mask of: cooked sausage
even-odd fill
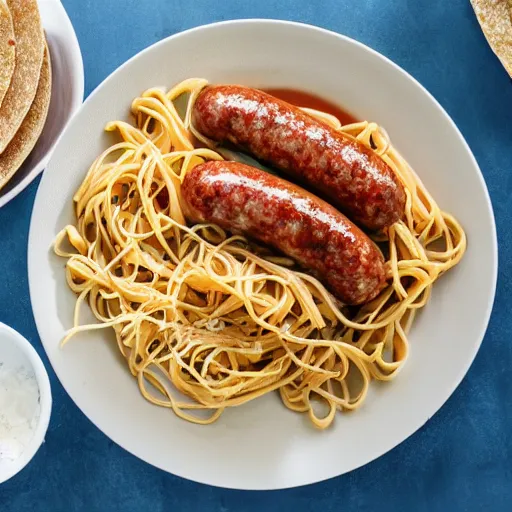
[[[237,85],[207,86],[199,95],[193,109],[193,124],[200,133],[220,143],[230,142],[266,163],[293,176],[325,197],[354,221],[372,230],[377,230],[392,224],[403,216],[405,204],[405,192],[398,178],[382,158],[359,142],[335,130],[305,113],[298,108],[261,91]]]
[[[372,299],[384,288],[386,277],[383,257],[376,245],[356,226],[332,206],[303,189],[287,181],[245,164],[227,161],[209,161],[194,168],[186,176],[182,184],[182,193],[185,215],[191,222],[209,222],[214,223],[231,232],[245,234],[278,249],[312,272],[345,304],[362,304]]]

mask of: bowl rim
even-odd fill
[[[6,205],[30,185],[35,179],[46,168],[60,137],[66,128],[68,123],[79,109],[84,100],[85,82],[83,59],[78,39],[72,23],[65,9],[60,0],[38,0],[38,4],[46,4],[51,5],[53,9],[61,11],[63,21],[67,26],[69,37],[64,39],[61,44],[71,55],[72,68],[70,73],[71,93],[73,97],[72,101],[71,114],[68,121],[45,154],[34,164],[29,172],[22,180],[6,193],[0,196],[0,208]]]
[[[48,374],[42,360],[31,343],[23,336],[18,332],[4,323],[0,322],[0,335],[4,335],[8,343],[11,343],[18,350],[26,356],[33,370],[39,388],[40,400],[40,417],[32,439],[23,452],[22,455],[11,464],[13,471],[5,477],[0,474],[0,484],[10,479],[20,472],[32,459],[38,451],[44,440],[48,428],[51,415],[52,405],[52,397],[50,381]]]
[[[498,243],[495,218],[492,203],[486,183],[479,165],[465,138],[451,117],[431,93],[414,77],[386,56],[363,43],[349,36],[311,24],[287,20],[260,18],[242,18],[204,24],[178,32],[154,43],[138,52],[110,73],[90,94],[80,108],[77,113],[86,108],[88,104],[113,76],[136,60],[160,46],[168,44],[171,40],[209,29],[218,29],[225,26],[240,25],[273,25],[303,29],[329,36],[358,47],[383,61],[427,96],[433,105],[442,115],[454,131],[471,160],[477,173],[480,184],[485,197],[487,209],[492,230],[492,245],[490,249],[493,262],[492,275],[487,306],[482,314],[481,329],[475,336],[475,342],[468,351],[458,373],[453,376],[452,385],[445,388],[444,396],[430,413],[428,419],[440,410],[457,388],[467,373],[477,354],[487,330],[495,300],[498,271]],[[173,470],[173,474],[179,477],[217,487],[245,490],[273,490],[297,487],[317,483],[357,469],[377,459],[395,448],[419,430],[423,424],[419,424],[397,441],[393,440],[374,453],[372,457],[355,466],[351,470],[325,476],[304,479],[300,482],[289,485],[276,484],[263,486],[260,484],[249,487],[241,487],[229,482],[222,484],[197,478],[182,471]],[[125,442],[119,442],[118,436],[107,434],[90,415],[82,411],[93,424],[110,439],[136,457],[168,473],[166,468],[148,461],[139,451],[128,447]],[[30,262],[30,249],[27,254],[28,262],[29,282],[32,300],[32,287],[33,273]],[[59,370],[54,368],[58,378],[77,407],[82,410],[76,403],[72,393],[70,394],[64,381],[60,379]],[[30,228],[28,242],[29,249],[37,234]],[[40,314],[35,312],[36,324],[39,328]],[[35,212],[35,208],[32,213],[31,226]],[[67,131],[69,124],[63,132]],[[52,358],[48,355],[51,363]]]

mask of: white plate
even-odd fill
[[[248,489],[274,489],[311,483],[347,472],[382,455],[416,431],[442,406],[466,373],[480,345],[491,312],[497,273],[497,250],[494,220],[487,189],[477,164],[461,134],[443,109],[421,85],[390,61],[361,44],[343,36],[306,25],[278,21],[244,20],[200,27],[168,38],[140,53],[112,74],[88,99],[62,137],[39,187],[29,237],[29,276],[32,304],[41,339],[58,376],[75,403],[105,434],[136,456],[171,473],[212,485]],[[456,215],[468,232],[469,248],[461,264],[437,283],[432,299],[411,330],[411,357],[394,383],[374,384],[365,406],[354,414],[338,415],[334,427],[322,433],[311,428],[306,417],[286,410],[276,393],[225,413],[217,423],[207,427],[192,425],[177,418],[170,411],[150,405],[140,395],[137,386],[118,353],[113,336],[105,330],[81,336],[61,350],[58,343],[71,323],[75,298],[65,283],[64,261],[54,256],[50,248],[55,235],[65,224],[73,222],[72,197],[91,163],[111,139],[101,132],[108,120],[127,119],[132,99],[151,86],[172,85],[188,77],[203,76],[213,82],[233,82],[270,87],[284,86],[312,91],[343,106],[361,118],[372,119],[384,125],[394,141],[444,208]]]
[[[76,34],[64,8],[59,0],[38,0],[42,20],[50,50],[52,62],[52,96],[48,116],[42,133],[34,148],[21,167],[12,178],[0,192],[0,208],[6,204],[24,190],[46,166],[59,136],[72,116],[83,102],[84,92],[84,73],[82,57]]]

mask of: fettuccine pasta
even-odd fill
[[[78,295],[73,326],[62,343],[81,331],[113,328],[120,349],[146,400],[171,409],[180,417],[203,425],[217,420],[225,408],[238,406],[277,389],[285,406],[294,411],[307,413],[315,426],[326,429],[333,421],[337,410],[355,410],[363,404],[371,381],[394,379],[408,357],[408,334],[416,313],[427,304],[434,281],[461,260],[466,247],[465,233],[456,220],[441,210],[412,169],[391,144],[387,133],[375,123],[365,121],[343,126],[331,115],[309,110],[312,115],[373,148],[398,175],[407,193],[405,218],[374,237],[385,255],[389,284],[375,300],[358,308],[341,305],[318,280],[297,268],[293,261],[211,224],[187,225],[182,209],[180,186],[186,174],[202,161],[223,159],[214,144],[193,129],[191,117],[192,105],[207,81],[191,78],[166,92],[151,88],[131,104],[136,126],[121,121],[109,123],[105,129],[118,132],[121,140],[98,157],[73,198],[77,224],[65,227],[57,237],[54,251],[65,259],[68,286]],[[87,302],[99,324],[80,325],[80,309]],[[176,105],[186,97],[186,111],[180,112]]]

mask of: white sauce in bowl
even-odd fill
[[[41,412],[39,387],[33,370],[23,364],[11,364],[0,359],[0,466],[6,461],[14,461],[21,457],[25,449],[33,439],[35,430],[38,424]]]

